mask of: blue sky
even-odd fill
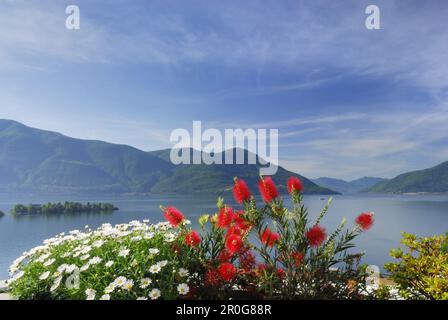
[[[193,120],[201,120],[206,127],[223,128],[278,128],[280,133],[280,163],[287,168],[310,177],[328,176],[349,179],[365,176],[392,177],[402,172],[429,167],[448,160],[448,58],[448,26],[446,22],[448,7],[446,1],[250,1],[91,0],[49,1],[1,0],[0,5],[0,118],[13,119],[35,127],[57,131],[70,136],[128,144],[146,150],[170,147],[169,134],[175,128],[191,128]],[[71,32],[65,28],[65,6],[77,4],[81,11],[81,30]],[[364,25],[367,4],[377,4],[381,10],[381,30],[367,30]]]

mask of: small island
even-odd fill
[[[11,211],[12,215],[36,215],[41,214],[45,215],[50,214],[64,214],[87,213],[109,213],[118,210],[113,204],[107,203],[92,203],[88,202],[85,204],[77,202],[69,202],[67,201],[63,203],[59,202],[60,203],[35,204],[24,205],[22,204],[16,204]]]
[[[6,214],[4,212],[0,210],[0,218],[4,216]]]

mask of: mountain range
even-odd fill
[[[326,177],[322,177],[320,178],[311,180],[315,183],[319,185],[333,190],[343,194],[352,194],[357,193],[364,192],[368,190],[375,185],[381,182],[387,181],[387,179],[380,178],[374,177],[365,177],[358,179],[350,181],[345,180]]]
[[[229,191],[232,185],[232,180],[235,176],[245,179],[252,190],[256,192],[259,175],[260,164],[227,165],[223,164],[202,165],[173,165],[169,158],[171,149],[146,152],[130,146],[108,143],[103,141],[77,139],[65,136],[59,133],[32,128],[15,121],[0,119],[0,192],[89,193],[126,194],[124,193],[162,194],[221,193]],[[349,194],[362,192],[381,193],[448,193],[448,161],[431,168],[401,174],[390,180],[372,177],[366,177],[351,181],[324,177],[312,180],[280,167],[273,179],[278,184],[280,191],[285,192],[287,179],[292,175],[296,175],[303,181],[305,194]],[[189,148],[190,155],[197,151]],[[246,160],[249,151],[244,150]],[[223,153],[215,155],[223,157]]]
[[[448,161],[431,168],[401,174],[391,180],[383,181],[375,185],[368,190],[369,192],[382,193],[395,193],[399,194],[406,193],[444,193],[448,192]]]
[[[71,138],[58,133],[32,128],[15,121],[0,119],[0,192],[80,193],[132,193],[175,194],[208,193],[220,193],[231,188],[233,177],[237,176],[246,180],[251,189],[256,192],[260,164],[231,165],[220,164],[204,165],[173,165],[169,159],[170,150],[162,150],[147,152],[125,145],[120,145],[94,140],[86,140]],[[273,178],[278,184],[280,191],[285,191],[285,184],[290,175],[296,175],[302,180],[305,192],[309,194],[336,194],[333,190],[318,185],[304,177],[280,167]],[[246,160],[249,153],[245,150]],[[190,149],[189,153],[198,152]]]

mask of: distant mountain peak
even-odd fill
[[[369,192],[382,193],[448,193],[448,161],[447,161],[427,169],[420,170],[404,173],[399,175],[394,178],[387,181],[381,182],[375,185],[368,190]]]
[[[386,179],[374,177],[368,177],[366,176],[361,178],[350,181],[345,181],[347,180],[325,177],[312,180],[317,184],[326,187],[344,194],[351,194],[356,193],[363,192],[370,188],[378,183],[385,181]]]

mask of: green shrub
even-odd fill
[[[391,279],[398,285],[399,294],[406,299],[448,299],[448,239],[447,235],[420,238],[411,234],[404,233],[402,243],[406,249],[406,253],[400,248],[392,250],[390,255],[399,261],[386,264],[384,268],[391,273]]]

